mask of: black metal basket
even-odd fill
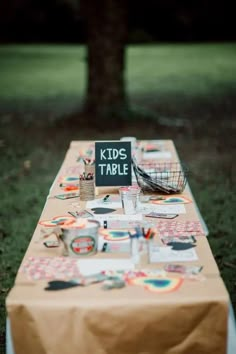
[[[178,162],[149,163],[142,163],[138,164],[133,160],[132,162],[134,171],[138,184],[143,192],[143,193],[148,192],[161,192],[166,194],[170,194],[181,193],[184,189],[186,185],[187,181],[187,177],[188,171],[187,167],[183,164]]]

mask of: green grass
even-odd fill
[[[170,96],[177,108],[184,102],[190,104],[193,97],[197,97],[204,101],[217,99],[226,93],[236,91],[236,80],[235,76],[236,68],[235,56],[236,52],[236,45],[232,43],[221,44],[177,45],[129,46],[126,53],[127,60],[126,71],[127,88],[131,101],[137,102],[137,97],[141,100],[154,104],[161,100],[168,101]],[[0,46],[0,101],[2,106],[7,107],[13,100],[15,110],[24,111],[28,109],[52,110],[58,112],[64,112],[77,106],[85,93],[86,69],[86,49],[82,46]]]
[[[126,75],[128,94],[135,111],[143,113],[147,120],[143,123],[131,118],[127,115],[126,123],[112,130],[106,130],[104,126],[100,131],[83,125],[60,127],[58,121],[64,119],[66,113],[72,112],[80,106],[85,91],[86,69],[86,52],[84,47],[78,46],[0,46],[0,159],[1,163],[0,182],[0,312],[0,335],[5,331],[5,297],[14,283],[14,278],[23,256],[31,238],[45,202],[48,191],[62,162],[70,141],[77,139],[115,139],[125,135],[134,135],[139,138],[174,139],[181,158],[190,166],[191,172],[189,181],[196,200],[210,231],[209,242],[234,305],[236,309],[236,244],[235,237],[236,223],[235,212],[236,192],[235,149],[236,81],[236,44],[228,44],[132,46],[128,47]],[[29,159],[31,166],[28,171],[24,166]],[[40,120],[44,123],[36,124]]]

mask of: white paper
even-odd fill
[[[172,155],[170,151],[156,151],[154,152],[144,152],[142,158],[143,160],[156,159],[169,159],[173,156]]]
[[[104,259],[96,259],[92,258],[94,259],[84,259],[78,260],[77,264],[79,268],[80,273],[85,276],[92,275],[103,271],[110,270],[132,270],[134,269],[134,265],[131,260],[132,259],[108,259],[110,258]]]
[[[195,249],[193,248],[186,250],[179,251],[172,250],[171,246],[161,247],[154,245],[152,245],[151,251],[149,257],[149,259],[151,263],[165,262],[181,262],[194,261],[198,260],[198,257]]]
[[[104,203],[103,198],[101,198],[89,201],[86,202],[86,208],[92,209],[93,208],[97,207],[110,208],[117,209],[122,208],[121,200],[114,200],[113,202],[112,198],[115,198],[111,196],[109,201],[109,197],[106,201]]]
[[[140,214],[127,215],[123,214],[116,214],[110,215],[112,214],[104,214],[94,215],[94,219],[102,223],[104,222],[102,221],[116,221],[114,220],[123,221],[142,221],[143,219],[143,218],[142,214],[138,213]]]
[[[106,240],[103,236],[99,235],[98,240],[98,252],[100,252],[103,250],[104,244],[108,244],[108,250],[106,252],[110,253],[110,252],[114,253],[113,252],[109,250],[109,247],[115,249],[116,249],[117,253],[119,252],[122,253],[130,252],[130,239],[120,240],[118,241]],[[109,246],[112,245],[111,247]],[[120,247],[120,251],[119,249]]]
[[[149,214],[147,213],[154,212],[164,214],[184,214],[186,213],[186,209],[184,205],[182,204],[162,205],[150,203],[139,203],[138,208],[138,212],[144,214]]]

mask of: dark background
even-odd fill
[[[174,42],[209,41],[231,41],[236,39],[235,13],[233,10],[233,1],[207,0],[190,1],[184,0],[180,1],[174,0],[148,0],[144,1],[136,0],[127,0],[129,10],[128,12],[129,34],[128,42],[133,43],[145,43],[169,41]],[[5,43],[14,43],[18,42],[31,43],[46,43],[82,43],[86,42],[86,34],[82,6],[82,2],[78,0],[1,0],[0,5],[0,42]]]

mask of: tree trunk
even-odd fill
[[[87,22],[88,48],[87,60],[88,60],[87,71],[87,91],[85,101],[85,111],[96,118],[96,116],[104,117],[114,115],[119,116],[122,111],[126,109],[127,103],[125,89],[124,73],[125,69],[125,47],[127,31],[127,0],[84,0],[84,9]]]

